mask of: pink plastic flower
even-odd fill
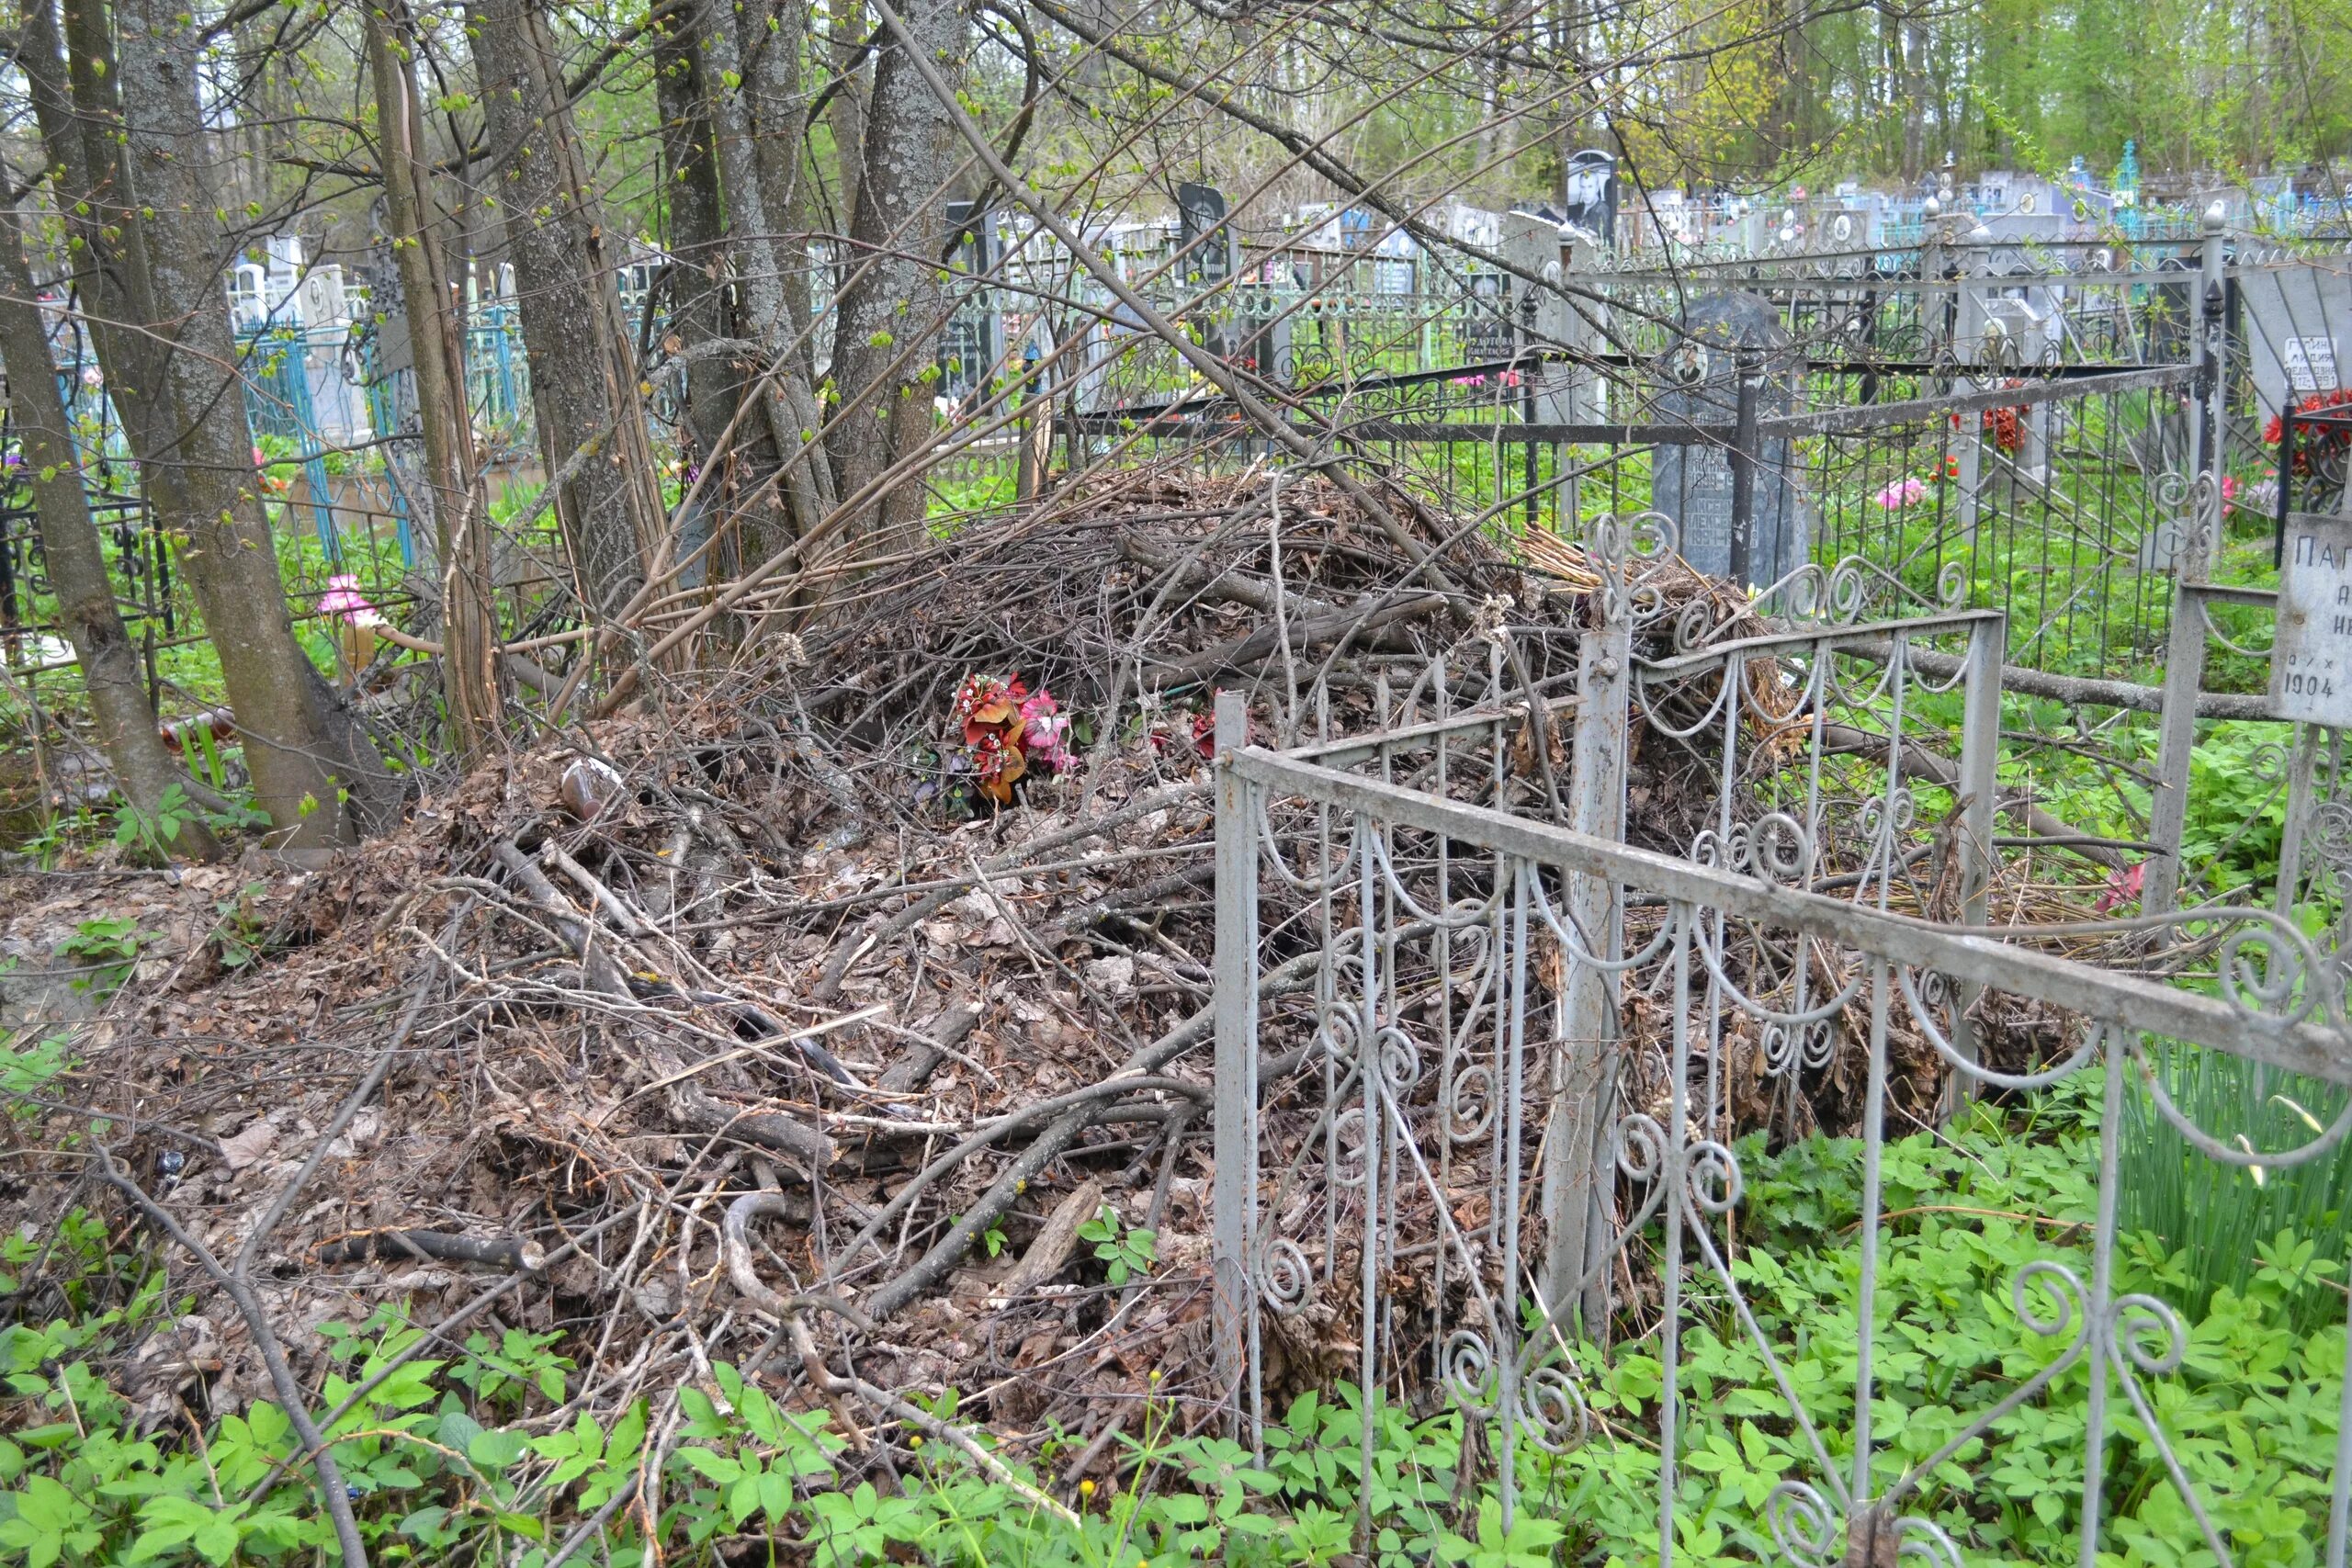
[[[1031,761],[1058,773],[1075,765],[1076,759],[1069,745],[1070,719],[1058,714],[1056,700],[1043,689],[1023,700],[1019,710],[1022,720],[1021,742]]]
[[[328,590],[319,600],[318,610],[322,615],[338,616],[350,626],[356,627],[372,627],[388,624],[378,609],[360,592],[356,575],[338,574],[328,579]]]
[[[1885,510],[1898,510],[1916,503],[1923,498],[1926,492],[1926,484],[1916,475],[1890,484],[1880,491],[1873,498],[1875,504]]]

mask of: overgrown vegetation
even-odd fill
[[[1587,1440],[1557,1456],[1521,1442],[1519,1506],[1508,1530],[1491,1481],[1464,1488],[1463,1414],[1380,1406],[1369,1496],[1360,1491],[1362,1400],[1351,1386],[1295,1399],[1261,1447],[1171,1429],[1170,1408],[1148,1397],[1097,1481],[1069,1489],[1075,1522],[909,1427],[846,1433],[830,1411],[792,1392],[788,1362],[752,1378],[727,1364],[612,1405],[581,1384],[563,1339],[517,1329],[432,1342],[389,1306],[367,1323],[325,1326],[332,1369],[314,1391],[363,1529],[379,1561],[607,1562],[719,1562],[789,1551],[824,1568],[909,1561],[1127,1568],[1224,1553],[1238,1562],[1323,1565],[1352,1551],[1368,1507],[1372,1562],[1389,1568],[1435,1561],[1493,1568],[1654,1560],[1661,1365],[1635,1314],[1610,1352],[1578,1354],[1592,1420]],[[2022,1381],[2071,1359],[2047,1389],[1928,1473],[1907,1512],[1939,1522],[1977,1563],[2070,1562],[2079,1525],[2087,1364],[2076,1352],[2095,1220],[2097,1070],[2020,1111],[1981,1104],[1948,1134],[1917,1134],[1886,1145],[1875,1352],[1876,1486],[1936,1453]],[[175,1400],[130,1404],[119,1390],[133,1348],[174,1326],[174,1278],[146,1248],[78,1213],[53,1236],[0,1243],[18,1320],[0,1344],[9,1397],[0,1453],[0,1559],[35,1568],[107,1562],[278,1562],[333,1547],[285,1414],[267,1402],[209,1415],[200,1375]],[[1850,1141],[1814,1138],[1775,1154],[1746,1142],[1747,1197],[1718,1235],[1733,1280],[1696,1274],[1683,1338],[1677,1560],[1731,1565],[1773,1554],[1766,1508],[1777,1485],[1849,1468],[1860,1163]],[[2127,1218],[2112,1288],[2182,1303],[2179,1334],[2153,1320],[2133,1330],[2154,1371],[2133,1371],[2171,1449],[2237,1558],[2250,1568],[2309,1565],[2325,1515],[2345,1352],[2343,1269],[2282,1213],[2278,1230],[2230,1232],[2231,1279],[2199,1273],[2208,1239]],[[2197,1534],[2151,1434],[2119,1399],[2103,1546],[2119,1568],[2172,1568],[2201,1561]],[[1046,1433],[1019,1463],[1027,1486],[1046,1486],[1080,1441]],[[2204,1183],[2176,1164],[2134,1169],[2192,1216]],[[1734,1282],[1765,1341],[1744,1333],[1730,1306]],[[1816,1453],[1780,1386],[1827,1444]]]

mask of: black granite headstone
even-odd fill
[[[1688,423],[1730,430],[1737,422],[1741,351],[1753,349],[1759,376],[1755,417],[1763,421],[1792,413],[1802,359],[1772,305],[1750,293],[1726,293],[1693,299],[1684,312],[1679,343],[1662,358],[1657,412],[1659,423]],[[1736,482],[1729,435],[1659,446],[1653,462],[1653,507],[1677,523],[1680,555],[1695,570],[1719,578],[1733,575]],[[1790,441],[1783,438],[1758,442],[1744,554],[1747,586],[1768,586],[1808,559],[1808,526],[1794,480]]]

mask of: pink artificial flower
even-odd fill
[[[2224,505],[2224,515],[2233,513],[2235,501],[2239,493],[2240,482],[2234,475],[2224,475],[2222,483],[2222,491]]]
[[[1022,702],[1019,711],[1022,721],[1021,742],[1030,760],[1059,773],[1075,765],[1076,758],[1069,747],[1071,719],[1057,713],[1057,704],[1048,692],[1041,689]]]
[[[378,609],[360,592],[356,575],[338,574],[328,579],[328,590],[319,600],[318,610],[322,615],[338,616],[350,626],[356,627],[372,627],[388,624]]]
[[[2120,910],[2123,906],[2139,900],[2143,894],[2146,863],[2141,862],[2125,868],[2111,871],[2106,886],[2096,906],[2097,912],[2103,915]]]
[[[1915,475],[1890,484],[1880,491],[1873,498],[1875,504],[1885,510],[1898,510],[1916,503],[1923,498],[1926,492],[1925,482]]]

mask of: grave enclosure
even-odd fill
[[[2191,1350],[2179,1310],[2117,1285],[2118,1142],[2104,1138],[2086,1257],[2051,1253],[2009,1281],[2023,1375],[1924,1455],[1873,1432],[1876,1258],[1892,1243],[1883,1170],[1905,1053],[1929,1053],[1945,1098],[1905,1114],[1947,1117],[1970,1098],[2095,1083],[2105,1127],[2140,1089],[2217,1179],[2322,1159],[2352,1130],[2352,1046],[2342,933],[2352,854],[2341,727],[2352,724],[2352,526],[2327,446],[2299,466],[2263,427],[2318,393],[2339,316],[2260,303],[2336,277],[2337,259],[2234,257],[2214,223],[2190,266],[2115,281],[2027,272],[1996,286],[1861,278],[1742,281],[1664,310],[1628,301],[1585,340],[1656,345],[1511,359],[1519,378],[1485,406],[1459,398],[1460,377],[1356,389],[1331,406],[1350,434],[1458,496],[1473,488],[1424,454],[1487,443],[1492,516],[1571,536],[1601,582],[1573,698],[1566,767],[1538,779],[1521,757],[1546,695],[1460,709],[1442,661],[1419,674],[1379,736],[1277,751],[1249,744],[1241,699],[1219,706],[1216,1266],[1222,1374],[1240,1441],[1261,1443],[1306,1313],[1353,1325],[1351,1381],[1378,1405],[1462,1409],[1487,1424],[1509,1529],[1517,1452],[1615,1440],[1592,1399],[1622,1352],[1600,1341],[1632,1295],[1662,1371],[1655,1491],[1662,1563],[1692,1516],[1683,1332],[1724,1324],[1770,1368],[1800,1458],[1754,1511],[1785,1561],[1805,1564],[1973,1561],[1949,1521],[1950,1472],[2001,1424],[2037,1409],[2086,1430],[2079,1562],[2091,1564],[2125,1457],[2166,1466],[2185,1503],[2188,1544],[2234,1562],[2161,1413]],[[1834,1418],[1788,1382],[1793,1348],[1735,1262],[1747,1174],[1729,1131],[1748,1074],[1779,1113],[1845,1050],[1865,1077],[1857,1359]],[[2209,881],[2236,840],[2189,853],[2196,744],[2218,719],[2261,739],[2242,779],[2279,833],[2276,872],[2252,882]],[[2186,1061],[2227,1056],[2332,1109],[2270,1147],[2199,1125],[2160,1090]],[[2056,750],[2103,755],[2146,782],[2141,832],[2087,836],[2036,812],[2038,779]],[[1629,822],[1629,751],[1685,758],[1705,800],[1695,832],[1661,843]],[[2333,1506],[2312,1517],[2314,1551],[2341,1562],[2352,1520],[2352,1418],[2333,1440]],[[1753,613],[1704,609],[1670,589],[1688,566],[1750,586]],[[2043,931],[2013,909],[2045,874],[2078,890],[2080,919]],[[1984,1020],[2039,1008],[2069,1021],[2046,1051],[1984,1037]],[[2271,490],[2247,497],[2266,449],[2280,452]],[[1368,1419],[1361,1461],[1368,1496],[1377,1464]]]

